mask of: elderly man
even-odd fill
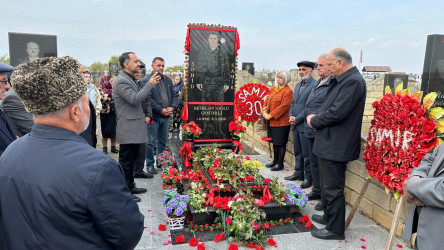
[[[22,100],[27,110],[32,113],[36,123],[31,132],[12,143],[0,158],[0,214],[4,233],[2,241],[8,249],[133,249],[137,244],[143,232],[143,217],[125,184],[122,169],[116,161],[97,150],[90,147],[79,134],[88,126],[90,113],[86,91],[87,87],[80,74],[78,62],[70,57],[58,58],[51,57],[36,60],[31,63],[19,65],[12,76],[11,81],[17,93]]]
[[[146,164],[148,173],[152,174],[156,174],[157,172],[154,167],[154,148],[156,145],[156,156],[165,150],[168,137],[169,117],[178,106],[178,100],[174,90],[174,87],[171,79],[163,74],[165,63],[164,59],[160,57],[155,57],[152,61],[152,65],[153,73],[148,75],[142,80],[142,85],[155,75],[160,78],[159,84],[156,85],[146,101],[151,103],[153,119],[153,123],[147,125],[148,137],[148,142],[146,145]]]
[[[317,62],[317,70],[320,77],[315,88],[312,89],[310,94],[307,100],[304,112],[304,118],[311,114],[316,114],[318,110],[321,106],[323,102],[329,86],[331,75],[329,68],[327,64],[327,54],[322,54],[319,58]],[[313,148],[316,132],[316,130],[309,127],[305,119],[304,120],[304,135],[308,140],[308,149],[310,164],[311,174],[313,182],[313,187],[311,192],[307,195],[309,200],[321,199],[321,191],[319,177],[319,171],[317,157],[313,152]],[[322,209],[322,202],[319,202],[315,207],[316,210],[321,211]]]
[[[315,63],[308,61],[302,61],[296,64],[299,68],[299,74],[301,81],[296,86],[294,90],[293,100],[290,109],[290,123],[292,124],[295,161],[295,172],[291,175],[284,178],[286,180],[301,180],[305,181],[301,184],[301,188],[307,188],[311,186],[312,182],[310,167],[308,148],[308,141],[304,134],[304,111],[307,99],[311,91],[317,84],[316,80],[312,76],[313,70]]]
[[[16,139],[16,135],[15,135],[13,127],[8,118],[0,107],[0,157],[4,151],[9,144]],[[10,85],[8,80],[7,73],[12,72],[14,68],[4,63],[0,63],[0,100],[4,100],[6,92],[10,89]]]
[[[443,183],[444,175],[444,146],[442,143],[434,152],[426,155],[417,168],[413,169],[409,177],[404,183],[404,195],[412,204],[402,237],[406,241],[410,240],[412,234],[417,233],[415,244],[415,249],[441,249],[444,245],[444,239],[442,236],[442,226],[444,223],[444,187]]]
[[[324,215],[313,215],[312,220],[321,224],[325,224],[327,227],[320,229],[313,229],[311,233],[314,237],[322,239],[344,239],[345,221],[345,200],[344,193],[346,164],[350,161],[357,159],[360,152],[361,128],[366,95],[366,88],[365,81],[357,68],[352,65],[352,57],[344,48],[335,48],[328,55],[327,60],[327,64],[334,78],[331,79],[328,92],[322,105],[315,114],[311,114],[307,116],[307,124],[312,128],[316,129],[316,134],[314,142],[313,152],[318,158],[322,202],[324,209]]]
[[[114,81],[113,90],[117,119],[116,140],[120,145],[119,161],[124,170],[126,182],[132,194],[139,194],[148,191],[144,188],[137,188],[135,184],[133,175],[135,163],[141,144],[148,142],[148,136],[146,126],[151,122],[151,118],[145,116],[143,105],[145,99],[149,97],[153,88],[160,81],[160,76],[152,76],[147,83],[142,87],[137,83],[135,76],[140,70],[140,62],[137,56],[132,52],[125,52],[119,58],[120,65],[123,69]],[[136,201],[140,201],[139,197],[133,196]]]

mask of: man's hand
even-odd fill
[[[410,201],[414,203],[418,206],[425,206],[425,204],[419,200],[409,193],[408,193],[407,189],[408,183],[411,181],[409,180],[420,178],[419,176],[413,176],[405,180],[405,182],[403,184],[403,189],[404,195],[408,201]]]
[[[229,88],[229,86],[227,85],[225,86],[224,87],[224,92],[226,92]]]
[[[201,92],[202,90],[202,84],[196,84],[196,86]]]
[[[150,79],[149,82],[154,85],[155,85],[160,81],[161,77],[160,75],[154,76],[154,73],[153,75]]]
[[[150,117],[146,117],[145,120],[145,122],[148,126],[151,121],[151,118]]]
[[[164,109],[161,110],[161,114],[164,116],[167,116],[168,114],[168,110],[164,108]]]
[[[311,120],[315,115],[316,114],[311,114],[309,115],[308,115],[306,119],[307,121],[308,126],[313,129],[315,129],[314,126],[313,128],[310,122]]]
[[[296,125],[296,120],[294,116],[290,116],[289,122],[293,125]]]

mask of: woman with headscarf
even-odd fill
[[[173,111],[173,115],[171,116],[170,117],[170,122],[171,128],[170,126],[169,132],[171,132],[175,133],[179,132],[179,129],[181,121],[182,109],[183,105],[179,103],[179,107]],[[179,93],[180,93],[183,86],[183,82],[181,77],[177,75],[175,78],[174,83],[174,87],[173,85],[174,90],[178,97],[179,97]]]
[[[290,108],[293,97],[293,90],[287,85],[291,79],[290,73],[286,71],[279,71],[276,77],[276,86],[272,88],[270,93],[265,101],[264,108],[262,115],[269,123],[270,131],[273,145],[274,157],[273,161],[265,166],[274,171],[278,171],[284,169],[284,159],[286,151],[286,147],[290,130],[289,113]]]
[[[114,102],[112,96],[112,90],[113,78],[109,76],[103,76],[101,79],[101,87],[104,93],[101,98],[102,108],[100,114],[101,125],[102,139],[102,151],[107,155],[107,142],[109,138],[111,145],[111,153],[117,153],[119,152],[116,147],[116,139],[115,141],[116,133],[116,127],[117,123],[116,118]]]

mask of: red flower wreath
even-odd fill
[[[266,86],[262,84],[258,83],[249,83],[244,85],[236,92],[235,97],[235,105],[239,114],[244,121],[251,122],[257,122],[261,115],[264,102],[266,98],[270,92],[270,89]]]
[[[416,93],[411,96],[407,91],[402,91],[402,87],[398,86],[395,91],[396,95],[394,96],[386,90],[386,93],[381,100],[375,101],[372,105],[374,109],[374,118],[371,122],[363,156],[369,174],[380,182],[387,188],[391,190],[398,196],[403,193],[403,183],[410,173],[412,169],[417,167],[424,156],[433,148],[437,145],[437,140],[435,136],[436,123],[432,120],[438,119],[436,112],[442,112],[442,108],[435,108],[428,111],[436,97],[436,93],[431,93],[424,98],[424,105],[420,105],[421,93]]]

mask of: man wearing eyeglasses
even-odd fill
[[[15,134],[12,126],[6,115],[0,107],[0,157],[5,149],[11,142],[17,138]],[[14,68],[4,63],[0,63],[0,100],[3,100],[5,98],[5,94],[11,87],[8,80],[7,75],[8,72],[13,72]]]

